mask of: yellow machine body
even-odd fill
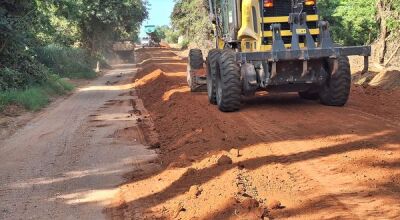
[[[240,20],[240,28],[238,32],[238,39],[241,43],[242,47],[241,48],[242,52],[258,52],[269,51],[273,48],[271,44],[263,44],[263,38],[268,37],[272,37],[272,30],[266,30],[262,31],[262,23],[267,25],[275,23],[289,23],[289,15],[285,16],[268,17],[264,17],[262,12],[260,10],[259,4],[259,0],[241,0],[241,10],[238,10],[238,16]],[[319,17],[316,13],[311,15],[307,15],[307,22],[318,22]],[[292,36],[291,29],[282,29],[280,34],[284,37]],[[311,35],[315,36],[319,35],[319,28],[311,28],[310,31]],[[286,43],[285,45],[286,49],[291,47],[291,43]],[[300,44],[300,47],[304,47],[304,44]]]

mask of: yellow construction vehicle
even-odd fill
[[[323,21],[318,14],[316,0],[209,0],[210,21],[214,24],[215,48],[209,51],[205,63],[200,49],[192,49],[189,54],[188,75],[188,82],[193,91],[203,84],[207,84],[208,97],[210,102],[217,105],[221,111],[230,112],[239,110],[241,103],[241,97],[254,95],[258,90],[265,90],[269,92],[298,92],[301,97],[307,99],[319,99],[322,104],[333,106],[344,106],[348,99],[351,85],[350,66],[347,56],[354,55],[364,56],[364,71],[368,71],[368,57],[371,53],[371,46],[355,46],[345,47],[334,44],[329,33],[329,25],[327,21]],[[201,74],[200,68],[205,68],[206,76]]]

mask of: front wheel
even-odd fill
[[[209,52],[206,63],[207,65],[207,87],[208,99],[211,104],[217,104],[216,95],[216,80],[219,69],[216,67],[218,67],[217,63],[221,52],[221,50],[217,49],[213,49]]]
[[[226,49],[221,52],[218,62],[219,73],[217,75],[217,89],[216,98],[219,109],[224,112],[232,112],[240,110],[241,94],[240,69],[236,62],[235,57],[235,52],[229,49]]]
[[[320,100],[322,104],[332,106],[344,106],[348,100],[350,94],[351,84],[351,73],[349,61],[347,57],[343,56],[337,58],[337,67],[335,67],[335,62],[331,58],[328,62],[328,69],[331,74],[328,78],[326,83],[322,87],[319,93]]]
[[[189,53],[188,59],[187,78],[187,82],[189,87],[192,92],[195,92],[196,90],[199,86],[196,82],[196,77],[194,74],[195,70],[197,70],[203,68],[203,58],[202,51],[199,49],[191,49]]]

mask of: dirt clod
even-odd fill
[[[259,203],[256,199],[252,198],[248,198],[244,199],[241,203],[241,206],[246,209],[250,210],[256,208],[258,208],[260,204]]]
[[[192,168],[188,168],[185,174],[183,175],[186,176],[190,176],[195,174],[196,173],[196,169]]]
[[[180,160],[185,161],[189,160],[188,156],[186,156],[188,155],[184,153],[180,155],[179,158]]]
[[[268,209],[275,210],[273,209],[278,209],[282,208],[282,205],[280,201],[273,199],[268,203]]]
[[[240,157],[241,156],[240,153],[239,149],[233,148],[228,152],[233,156],[236,157]]]
[[[189,194],[192,198],[196,198],[201,195],[202,191],[201,187],[197,185],[192,185],[194,186],[191,186],[189,190]]]
[[[186,210],[186,209],[182,203],[179,203],[176,209],[175,213],[174,218],[177,218],[181,212],[185,212]]]
[[[218,159],[217,164],[220,166],[232,164],[232,160],[229,156],[223,155]]]
[[[241,163],[238,163],[238,168],[239,170],[243,170],[245,167],[245,165]]]

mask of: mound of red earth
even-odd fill
[[[395,216],[397,211],[389,211],[379,204],[398,203],[399,196],[394,193],[390,196],[385,192],[392,192],[400,182],[393,170],[382,168],[373,162],[385,160],[389,164],[400,158],[395,147],[400,143],[399,130],[395,125],[400,123],[398,91],[387,91],[382,93],[377,89],[353,86],[351,100],[345,108],[334,108],[321,105],[315,102],[300,99],[296,94],[289,94],[270,96],[261,92],[257,97],[245,99],[241,112],[221,113],[216,106],[209,104],[206,93],[190,93],[186,83],[186,61],[177,56],[168,49],[145,49],[145,60],[139,62],[141,68],[134,81],[137,92],[149,113],[140,124],[147,143],[159,153],[159,159],[144,165],[140,172],[134,172],[122,187],[114,207],[108,210],[112,219],[250,219],[287,218],[291,217],[305,219],[338,218],[354,218],[358,216]],[[369,193],[375,195],[373,203],[363,197],[349,197],[353,195],[364,195]],[[383,186],[372,192],[371,186]]]
[[[218,109],[215,106],[208,103],[206,93],[190,93],[186,81],[186,61],[181,59],[170,52],[160,52],[172,58],[164,59],[160,62],[153,60],[149,63],[143,66],[137,77],[136,81],[140,84],[137,88],[138,94],[143,100],[146,107],[151,114],[151,118],[155,125],[153,128],[147,128],[144,124],[145,133],[150,133],[154,130],[159,136],[158,141],[160,144],[160,149],[164,163],[175,162],[176,158],[183,154],[187,155],[186,161],[204,157],[205,151],[209,154],[223,150],[229,151],[233,147],[235,147],[238,142],[242,145],[250,144],[257,141],[256,137],[249,138],[252,134],[251,130],[247,129],[237,120],[232,120],[235,114],[220,114]]]
[[[400,88],[400,71],[396,69],[384,69],[378,73],[374,72],[370,72],[363,74],[358,73],[353,75],[353,79],[354,83],[366,87],[371,86],[369,87],[374,87],[385,90],[395,90]]]

